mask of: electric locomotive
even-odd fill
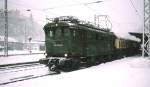
[[[46,24],[44,27],[45,34],[46,54],[46,59],[42,59],[41,58],[40,63],[47,64],[50,68],[52,70],[60,69],[63,70],[68,70],[78,68],[82,65],[90,66],[92,65],[99,64],[99,63],[113,60],[117,58],[118,54],[125,55],[127,54],[128,50],[131,50],[130,48],[136,48],[131,51],[139,49],[138,48],[138,44],[135,42],[133,43],[135,43],[132,47],[131,45],[127,46],[127,42],[129,42],[129,41],[122,39],[118,39],[114,33],[109,31],[109,29],[105,29],[97,27],[90,23],[85,22],[71,16],[63,16],[61,17],[60,17],[53,19],[51,23]],[[130,43],[132,43],[131,40]]]

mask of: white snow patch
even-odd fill
[[[45,53],[45,51],[33,50],[29,51],[31,50],[8,50],[8,55],[23,54],[27,54],[34,53]],[[0,55],[4,55],[4,51],[0,51]]]
[[[0,65],[10,64],[21,63],[28,62],[39,61],[40,59],[45,58],[45,55],[43,54],[35,54],[33,55],[19,55],[4,57],[0,57]]]
[[[129,57],[123,59],[101,64],[97,66],[93,66],[93,67],[87,69],[79,70],[67,73],[63,73],[59,75],[48,76],[40,78],[34,79],[16,83],[6,85],[4,86],[11,87],[150,87],[150,82],[149,84],[150,78],[150,74],[149,76],[150,70],[150,60],[145,58],[145,59],[140,57],[134,58],[136,57]]]

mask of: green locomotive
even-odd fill
[[[127,48],[126,43],[127,45],[129,41],[122,39],[118,39],[113,32],[110,32],[109,29],[100,29],[100,28],[93,25],[94,24],[87,23],[83,21],[79,21],[78,19],[71,16],[63,16],[61,17],[55,18],[52,22],[45,25],[44,28],[45,34],[46,54],[47,54],[46,59],[41,59],[40,62],[46,64],[48,64],[51,70],[55,70],[57,68],[65,70],[77,68],[81,65],[87,65],[89,66],[103,62],[114,60],[114,58],[118,58],[116,57],[122,55],[127,55],[127,51],[129,47],[133,49],[130,49],[130,50],[137,50],[138,46],[137,42],[131,41],[134,42],[134,48],[129,46]],[[122,44],[124,45],[119,45]]]

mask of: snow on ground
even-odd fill
[[[8,55],[19,54],[30,54],[30,51],[28,50],[9,50],[8,53]],[[44,53],[45,51],[32,50],[31,49],[31,53]],[[0,55],[4,55],[4,51],[0,51]]]
[[[4,54],[3,52],[0,52],[0,58],[0,65],[9,64],[22,63],[26,62],[30,62],[37,61],[42,58],[46,58],[45,57],[44,53],[43,55],[44,51],[31,50],[33,51],[31,53],[36,53],[38,54],[34,54],[30,55],[30,52],[29,50],[19,51],[21,50],[12,50],[14,51],[10,51],[9,50],[8,55],[12,55],[14,56],[10,56],[6,57],[2,56],[1,55],[5,55]],[[16,54],[29,54],[27,55],[15,55]],[[42,54],[39,54],[40,53]]]
[[[18,82],[10,84],[5,85],[2,87],[150,87],[150,60],[146,58],[136,57],[129,57],[123,59],[101,64],[97,66],[94,66],[90,68],[66,73],[58,74],[60,75],[47,76],[34,79],[26,80],[27,81]]]
[[[9,64],[22,63],[26,62],[30,62],[37,61],[42,58],[45,58],[45,55],[43,54],[34,54],[32,55],[20,55],[12,56],[4,57],[0,57],[0,65]]]

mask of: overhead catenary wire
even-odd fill
[[[34,8],[29,6],[28,9],[31,9],[32,11],[35,11],[39,13],[43,12],[45,16],[48,17],[49,14],[48,13],[49,13],[56,16],[61,16],[59,14],[57,14],[50,11],[50,10],[52,10],[52,9],[58,9],[58,8],[66,8],[66,7],[79,6],[79,5],[83,5],[86,6],[87,8],[90,9],[95,12],[94,10],[86,5],[90,5],[91,4],[99,3],[103,1],[86,2],[86,3],[76,3],[77,4],[61,5],[61,6],[56,6],[57,7],[45,8],[45,9],[38,9],[38,8]],[[21,4],[21,3],[16,3],[16,2],[9,1],[9,3],[11,3],[17,6],[16,7],[19,7],[19,9],[23,10],[24,11],[27,10],[26,6],[24,4]],[[22,7],[20,8],[20,7]],[[42,14],[43,15],[43,14]]]
[[[139,12],[135,6],[132,0],[129,0],[132,6],[135,11],[135,12],[138,16],[141,20],[141,16]]]
[[[94,1],[96,2],[92,2],[82,3],[72,4],[59,6],[48,8],[42,9],[44,10],[55,9],[59,8],[63,8],[75,6],[82,5],[86,5],[98,3],[103,2],[101,1]]]
[[[33,7],[31,7],[27,8],[33,10],[31,11],[35,11],[38,13],[36,14],[32,14],[34,15],[41,14],[46,16],[44,17],[50,17],[48,16],[50,12],[51,15],[60,16],[60,14],[55,12],[56,13],[52,12],[53,9],[66,8],[76,6],[80,6],[81,5],[86,7],[90,10],[96,13],[97,13],[99,12],[90,6],[92,4],[103,2],[102,1],[98,1],[88,2],[82,2],[82,3],[77,0],[71,0],[77,3],[65,5],[65,2],[64,5],[56,6],[57,7],[52,7],[48,8],[40,9]],[[25,5],[22,5],[22,4],[18,2],[14,2],[10,0],[9,2],[10,2],[17,5],[18,7],[22,7],[24,8],[20,8],[18,9],[27,10]],[[132,0],[130,0],[130,3],[133,8],[134,9],[136,13],[139,17],[141,20],[141,17],[139,13]]]

